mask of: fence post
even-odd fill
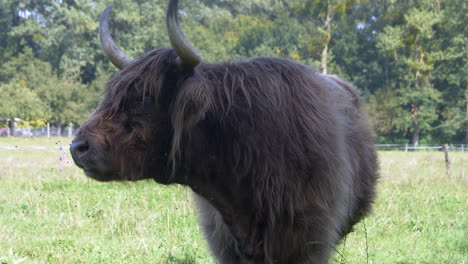
[[[59,150],[59,171],[61,175],[62,173],[64,165],[65,155],[65,154],[64,150],[63,145],[60,145]]]
[[[50,124],[51,123],[47,122],[47,136],[49,140],[50,138]]]
[[[408,143],[406,143],[405,146],[405,152],[408,152]]]
[[[464,144],[462,144],[461,147],[462,153],[464,153]]]
[[[447,174],[450,178],[450,165],[451,163],[449,157],[449,153],[448,155],[449,148],[448,144],[444,144],[443,146],[445,158],[446,168]]]
[[[68,138],[71,138],[72,136],[73,123],[71,122],[70,121],[68,128]]]

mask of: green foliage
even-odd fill
[[[466,46],[466,3],[461,0],[385,1],[332,0],[322,1],[274,0],[244,0],[238,1],[207,0],[203,1],[180,1],[180,21],[186,36],[207,62],[219,62],[256,56],[280,56],[318,67],[330,74],[336,74],[358,87],[370,105],[371,116],[380,142],[411,140],[415,143],[421,138],[436,142],[462,142],[468,140],[467,91],[468,52]],[[0,85],[3,92],[0,96],[0,115],[12,115],[28,119],[41,118],[58,125],[70,122],[78,124],[92,111],[107,80],[116,71],[101,51],[97,36],[99,16],[107,3],[87,0],[61,1],[36,1],[2,0],[0,6]],[[153,49],[169,46],[165,25],[165,0],[115,0],[110,20],[111,33],[116,43],[127,55],[136,58]],[[15,106],[10,97],[20,105],[28,104],[29,108]]]
[[[404,29],[400,26],[394,26],[396,27],[387,26],[382,33],[377,36],[377,43],[376,47],[389,57],[393,56],[393,60],[398,60],[398,55],[397,50],[404,47],[403,39]]]
[[[370,110],[369,114],[371,121],[374,126],[375,132],[379,135],[385,135],[392,134],[395,128],[398,121],[398,116],[400,108],[392,102],[396,102],[397,96],[394,90],[386,89],[379,89],[370,97],[368,105]]]
[[[443,27],[442,21],[447,14],[441,8],[439,1],[427,0],[419,3],[408,4],[408,10],[393,9],[401,13],[397,16],[403,19],[399,21],[390,21],[390,25],[385,26],[383,32],[376,37],[377,42],[376,46],[382,55],[392,59],[392,63],[389,69],[395,72],[396,81],[386,84],[396,91],[396,96],[392,101],[397,110],[397,119],[394,123],[395,130],[412,133],[412,144],[418,144],[420,134],[430,138],[433,135],[448,135],[452,137],[455,133],[451,129],[462,131],[462,122],[460,118],[453,119],[444,127],[450,131],[440,133],[442,126],[438,126],[443,119],[445,123],[450,114],[439,111],[445,108],[448,101],[446,96],[448,91],[442,86],[433,85],[439,82],[439,78],[446,78],[446,76],[436,75],[440,68],[444,53],[440,48],[439,44],[441,40],[437,38],[438,28]],[[467,88],[459,85],[455,90],[459,91]],[[463,95],[458,99],[466,103],[466,97],[462,100]],[[459,117],[463,112],[458,110]],[[463,72],[457,69],[457,74]]]
[[[41,60],[34,58],[30,49],[26,49],[26,51],[7,63],[0,71],[0,79],[5,81],[0,84],[0,91],[4,102],[0,107],[0,116],[11,117],[18,117],[26,120],[47,119],[52,122],[61,123],[82,121],[86,117],[88,109],[86,103],[90,100],[91,96],[85,86],[71,77],[65,76],[59,77],[54,73],[50,64]]]
[[[18,117],[27,120],[31,120],[49,116],[48,115],[48,110],[47,106],[43,103],[34,91],[27,87],[27,84],[22,80],[12,80],[11,82],[4,84],[0,84],[0,94],[6,98],[9,98],[9,100],[4,100],[0,106],[0,116],[5,117],[11,118]]]
[[[395,123],[396,128],[400,131],[407,131],[411,133],[428,133],[433,129],[433,125],[438,117],[436,112],[438,104],[440,103],[440,92],[429,87],[425,87],[421,89],[417,89],[412,87],[404,87],[397,90],[397,97],[395,97],[393,102],[397,108],[397,119]]]

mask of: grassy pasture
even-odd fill
[[[99,183],[88,179],[74,166],[67,151],[62,172],[59,167],[59,144],[68,145],[69,140],[65,138],[35,139],[0,138],[0,263],[214,263],[207,250],[196,221],[196,216],[188,189],[178,186],[164,187],[149,181],[134,183]],[[333,263],[468,263],[468,153],[451,153],[452,171],[450,178],[446,175],[443,152],[429,152],[380,152],[381,174],[378,195],[373,214],[356,226],[356,231],[349,235],[343,243],[337,247]],[[47,149],[35,149],[30,146],[41,146]]]

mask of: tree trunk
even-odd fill
[[[328,41],[327,44],[326,42],[322,51],[321,58],[321,64],[322,72],[323,74],[327,74],[327,61],[328,45]]]
[[[57,128],[56,132],[57,134],[55,135],[60,137],[61,135],[61,129],[62,125],[61,121],[58,121],[57,124]]]
[[[11,118],[8,122],[9,134],[7,135],[11,136],[14,136],[15,134],[15,122],[14,118]]]
[[[73,123],[71,122],[69,122],[68,129],[68,138],[72,138],[73,128]]]
[[[326,17],[324,23],[324,27],[326,31],[326,35],[325,37],[324,44],[321,55],[321,64],[322,72],[323,74],[327,74],[327,64],[328,46],[330,42],[331,38],[331,21],[333,17],[335,9],[335,6],[332,6],[331,1],[328,1],[327,4],[328,4]]]
[[[389,78],[389,61],[386,57],[385,60],[384,65],[385,79],[386,89],[389,89],[390,85]]]
[[[468,144],[468,121],[465,125],[465,138],[464,142],[465,140],[464,144]],[[465,117],[467,121],[468,119],[468,103],[466,103],[466,108]]]
[[[411,144],[414,146],[412,147],[417,147],[419,143],[419,129],[416,124],[413,129],[415,129],[412,131],[412,135]]]
[[[418,116],[418,107],[420,106],[415,103],[413,108],[412,109],[412,116],[414,124],[413,125],[412,138],[411,142],[414,148],[419,144],[419,134],[420,130],[416,122],[417,122]],[[414,85],[415,89],[419,89],[420,87],[419,78],[420,80],[420,73],[417,69],[414,75]],[[416,63],[420,63],[420,59],[419,52],[420,48],[419,45],[415,45],[415,61]],[[419,36],[420,35],[416,35],[416,39],[415,42],[416,44]]]

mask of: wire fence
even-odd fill
[[[69,145],[65,145],[61,144],[63,145],[51,146],[11,146],[7,146],[3,145],[2,147],[0,144],[0,150],[26,150],[24,149],[31,150],[39,150],[58,149],[69,149]]]
[[[376,144],[376,149],[383,151],[444,151],[444,145],[427,145],[413,146],[406,144]],[[59,146],[48,147],[42,146],[10,146],[0,145],[0,149],[8,150],[27,149],[37,150],[50,149],[58,149]],[[447,144],[448,150],[451,151],[468,152],[468,145],[462,144]],[[63,148],[67,148],[69,147],[64,145]],[[48,136],[42,134],[38,136]]]
[[[57,127],[53,127],[31,128],[25,128],[15,128],[13,132],[8,128],[0,128],[0,136],[3,137],[13,136],[18,137],[59,137],[57,136],[64,137],[74,137],[76,130],[70,127],[65,127],[59,130]]]
[[[447,175],[450,177],[451,171],[451,161],[449,157],[449,152],[457,151],[464,152],[468,150],[465,144],[455,144],[433,145],[427,145],[411,146],[408,144],[376,144],[376,148],[381,151],[402,151],[406,152],[411,151],[439,151],[444,152]],[[54,149],[59,151],[59,168],[61,173],[64,166],[65,154],[68,150],[69,146],[62,144],[58,146],[51,146],[47,147],[43,146],[5,146],[0,145],[0,150],[17,150],[22,149],[37,150],[41,150]]]
[[[67,136],[70,138],[74,137],[76,130],[71,126],[67,126],[60,129],[56,127],[50,126],[48,122],[47,127],[35,128],[16,128],[13,132],[8,128],[0,127],[0,136],[7,137],[11,136],[20,137],[58,137]],[[445,149],[451,151],[458,151],[465,152],[465,150],[468,150],[468,144],[451,144],[429,145],[416,145],[416,146],[408,144],[376,144],[376,149],[384,151],[388,150],[399,151],[406,151],[404,152],[413,151],[441,151]],[[39,149],[47,149],[47,147],[37,146],[23,146],[20,148]],[[17,149],[21,147],[15,146],[0,146],[0,149]]]
[[[72,138],[77,130],[69,126],[58,129],[57,127],[47,126],[49,127],[35,128],[36,129],[28,128],[15,128],[14,132],[12,133],[9,128],[0,128],[0,136],[5,137],[11,136],[20,137],[67,137]],[[418,145],[416,146],[408,144],[376,144],[376,149],[383,151],[403,151],[407,152],[410,151],[440,151],[444,150],[444,145],[447,145],[447,149],[451,151],[458,151],[465,152],[465,150],[468,150],[468,144],[456,144],[424,145]],[[18,147],[4,146],[0,146],[0,149],[14,149]],[[32,149],[40,149],[46,147],[36,146],[28,146]]]
[[[419,145],[415,146],[408,144],[376,144],[376,148],[379,150],[390,150],[411,151],[429,151],[440,150],[440,151],[444,150],[444,145],[447,145],[449,150],[452,151],[459,151],[463,152],[468,149],[468,145],[462,144],[451,144],[429,145]]]

